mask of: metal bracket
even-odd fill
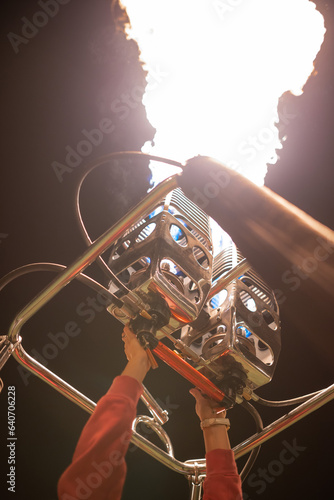
[[[169,417],[168,412],[167,410],[163,410],[147,389],[142,383],[143,391],[143,392],[141,396],[141,399],[148,409],[153,417],[153,418],[158,424],[162,425],[168,421]]]
[[[233,448],[234,453],[236,460],[250,451],[284,430],[309,414],[318,409],[330,401],[334,399],[334,383],[280,418],[266,427],[259,433],[252,436]],[[187,462],[181,462],[174,457],[170,440],[166,433],[154,418],[146,417],[138,417],[147,419],[145,423],[149,423],[150,427],[157,433],[161,432],[161,437],[159,436],[166,445],[168,452],[164,451],[145,438],[134,429],[131,442],[158,461],[172,470],[185,476],[186,477],[200,480],[204,479],[206,472],[206,463],[205,459],[188,460]],[[21,345],[18,345],[13,354],[17,361],[30,371],[46,382],[63,395],[89,413],[93,413],[96,404],[38,362],[26,353]],[[192,495],[192,500],[199,500],[201,492],[200,486],[192,481],[193,487]]]
[[[170,439],[167,433],[155,419],[144,415],[140,415],[142,416],[137,416],[133,422],[132,426],[132,430],[136,432],[137,424],[144,423],[148,427],[154,431],[163,443],[165,445],[168,455],[174,458],[174,452],[172,444]]]
[[[130,228],[141,219],[142,214],[154,209],[157,202],[177,186],[176,176],[160,184],[127,215],[101,236],[73,263],[65,269],[41,292],[26,306],[16,316],[10,328],[8,336],[0,336],[0,370],[4,365],[11,355],[23,366],[66,397],[89,413],[93,413],[96,404],[49,370],[26,353],[21,344],[20,332],[23,325],[61,290],[77,276],[108,248],[117,241],[118,237],[126,228]],[[167,414],[155,405],[150,403],[154,407],[153,418],[140,416],[136,419],[131,441],[140,448],[164,465],[177,472],[194,479],[192,500],[199,499],[200,492],[200,485],[195,482],[205,476],[206,470],[205,458],[194,461],[181,462],[174,458],[173,450],[170,439],[160,425],[166,421]],[[235,458],[239,458],[280,432],[319,408],[334,399],[334,385],[332,385],[268,426],[259,433],[252,436],[234,448]],[[156,432],[167,448],[167,453],[136,432],[136,424],[142,421]]]
[[[0,336],[0,370],[2,369],[16,348],[21,342],[21,337],[18,337],[18,340],[13,344],[6,335],[2,335],[4,336]],[[0,391],[0,393],[2,389],[1,387]]]
[[[17,341],[13,344],[6,335],[2,335],[4,336],[0,336],[0,372],[4,366],[17,347],[21,342],[21,337],[19,337]],[[4,384],[2,379],[0,377],[0,394],[4,388]]]

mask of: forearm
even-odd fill
[[[222,425],[214,425],[203,429],[203,433],[206,453],[215,449],[230,449],[230,444],[226,426]]]
[[[141,385],[131,377],[117,377],[106,395],[102,397],[93,413],[83,429],[75,451],[71,465],[63,473],[58,484],[58,499],[64,500],[72,495],[72,498],[77,498],[77,492],[80,485],[87,490],[91,489],[86,483],[93,474],[100,476],[101,484],[91,491],[90,500],[112,500],[120,499],[126,471],[124,457],[128,447],[131,435],[131,425],[136,413],[136,406],[142,391]]]
[[[233,452],[230,448],[230,444],[228,434],[227,427],[221,423],[203,428],[203,433],[206,452],[206,457],[207,475],[204,484],[204,493],[203,500],[242,500],[241,482],[236,465]]]
[[[129,360],[125,368],[122,373],[122,375],[126,375],[134,378],[140,383],[142,383],[150,367],[150,363],[147,356],[145,352],[143,352],[144,355],[133,358]]]
[[[142,383],[145,377],[151,366],[151,363],[147,354],[132,331],[125,325],[122,335],[122,339],[124,343],[125,352],[128,362],[125,368],[122,373],[122,375],[126,375],[134,378],[140,383]]]
[[[206,461],[207,475],[204,484],[204,489],[203,500],[242,500],[242,489],[240,475],[239,477],[234,457],[233,451],[229,449],[216,449],[206,453]]]

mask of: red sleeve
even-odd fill
[[[89,419],[82,432],[75,450],[72,462],[59,479],[58,486],[58,500],[72,500],[88,498],[92,500],[119,500],[121,496],[126,474],[126,466],[124,458],[130,441],[132,422],[136,415],[136,409],[139,398],[142,392],[142,387],[137,380],[128,376],[118,376],[114,381],[107,394],[100,399],[93,413]]]
[[[231,450],[217,449],[211,451],[206,454],[206,461],[207,475],[204,484],[204,491],[203,500],[242,500],[242,490],[240,477],[238,473],[233,451]]]

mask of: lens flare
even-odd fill
[[[277,126],[280,119],[285,125],[294,119],[294,115],[279,116],[277,108],[280,96],[285,92],[289,91],[298,96],[314,68],[313,63],[320,48],[325,34],[324,19],[310,0],[140,0],[122,0],[132,23],[127,35],[136,40],[141,52],[141,58],[148,73],[144,103],[149,121],[157,129],[154,145],[146,144],[143,151],[183,161],[199,154],[214,157],[240,172],[258,185],[263,185],[268,165],[277,162],[277,150],[282,149]],[[154,181],[158,182],[170,174],[171,170],[152,165]]]

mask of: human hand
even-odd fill
[[[195,410],[201,422],[205,420],[218,417],[225,418],[226,414],[226,409],[219,407],[217,402],[204,396],[199,389],[195,388],[188,391],[193,395],[196,400],[196,405]],[[227,432],[227,428],[223,425],[213,425],[203,429],[204,440],[206,453],[207,453],[215,449],[231,449]]]
[[[122,374],[125,375],[131,376],[136,379],[140,382],[142,382],[146,374],[150,370],[151,364],[146,352],[139,342],[137,338],[130,329],[129,327],[125,326],[122,333],[122,339],[124,343],[124,349],[128,362]]]
[[[195,398],[196,402],[195,410],[201,422],[202,420],[218,417],[223,418],[226,416],[226,410],[219,406],[217,402],[204,396],[200,390],[196,388],[194,388],[189,391],[191,395]]]
[[[124,326],[122,334],[122,339],[124,343],[124,350],[128,361],[135,358],[139,358],[146,359],[147,357],[146,353],[144,349],[140,344],[136,336],[130,329],[128,326]]]

